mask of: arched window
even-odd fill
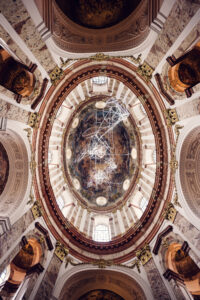
[[[93,240],[99,242],[107,242],[111,240],[109,226],[104,224],[100,224],[95,226],[93,236]]]
[[[52,154],[49,150],[48,155],[48,163],[51,163],[52,159]]]
[[[142,212],[144,212],[147,206],[148,202],[148,200],[144,197],[143,197],[140,204],[140,209],[141,207]]]
[[[62,210],[64,207],[64,201],[60,195],[56,200],[60,210]]]
[[[153,153],[153,162],[156,163],[156,150],[154,150]]]
[[[107,77],[103,76],[99,76],[97,77],[93,77],[92,79],[93,83],[99,85],[103,85],[107,83]]]

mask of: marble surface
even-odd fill
[[[33,221],[33,218],[31,210],[30,210],[24,214],[17,222],[13,224],[10,231],[8,231],[0,237],[0,246],[1,244],[0,251],[0,258],[4,257],[9,251],[13,246],[13,245],[18,238],[22,236],[25,231]],[[17,244],[17,245],[12,251],[5,259],[3,265],[5,265],[6,266],[14,257],[18,252],[20,248],[19,244]]]
[[[185,300],[185,296],[183,294],[178,284],[173,279],[172,278],[169,282],[174,293],[177,300]]]
[[[178,0],[174,5],[171,11],[169,16],[166,21],[160,34],[159,35],[150,51],[150,52],[146,61],[151,67],[155,69],[158,64],[165,54],[169,49],[183,30],[190,20],[194,15],[199,7],[199,4],[195,3],[192,1]]]
[[[195,46],[192,44],[197,41],[199,41],[198,40],[200,36],[200,22],[199,22],[188,35],[177,49],[174,53],[174,56],[177,58],[181,56],[184,53],[189,50],[191,46]]]
[[[170,300],[171,298],[163,281],[165,279],[162,279],[160,274],[155,264],[153,259],[150,259],[144,266],[145,272],[146,270],[147,277],[151,286],[153,294],[155,300]]]
[[[23,4],[21,0],[11,1],[13,0],[7,0],[5,1],[0,1],[0,8],[1,12],[6,18],[19,35],[29,48],[37,59],[47,72],[51,72],[55,68],[56,64],[53,59],[46,45],[43,41],[32,20],[31,17]]]
[[[11,37],[0,24],[0,35],[1,37],[8,46],[9,48],[24,64],[28,65],[32,62],[29,59],[16,43]]]
[[[46,271],[43,279],[36,295],[36,298],[34,299],[38,299],[49,300],[51,297],[52,292],[58,275],[58,273],[62,263],[58,257],[54,255],[53,256],[48,267]]]
[[[177,213],[174,223],[174,224],[183,234],[193,246],[194,247],[198,250],[200,251],[200,231],[185,218],[179,213]]]
[[[188,103],[186,103],[177,107],[176,109],[178,117],[180,121],[185,119],[188,118],[199,115],[200,113],[200,98],[197,98]],[[188,104],[190,107],[190,109],[188,109]]]
[[[9,119],[21,122],[27,124],[29,116],[29,112],[21,108],[9,103],[5,101],[0,99],[0,117],[6,117]]]

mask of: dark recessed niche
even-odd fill
[[[88,300],[92,299],[101,300],[105,299],[108,300],[124,300],[124,298],[123,298],[117,294],[111,291],[100,289],[96,289],[98,290],[94,290],[90,291],[79,298],[79,300]]]

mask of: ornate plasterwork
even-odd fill
[[[151,3],[146,0],[141,1],[135,10],[126,18],[117,24],[108,28],[96,29],[87,28],[76,23],[66,16],[54,0],[43,0],[43,7],[46,8],[42,11],[41,7],[38,7],[46,25],[51,31],[53,35],[53,39],[60,48],[66,51],[78,53],[91,53],[103,51],[117,51],[129,49],[137,46],[143,42],[149,33],[149,27],[160,8],[161,1],[151,1]]]
[[[88,63],[84,69],[85,62],[77,62],[73,67],[73,73],[70,77],[55,94],[54,99],[45,112],[49,117],[47,118],[41,118],[40,129],[38,137],[38,146],[43,150],[38,152],[39,159],[38,171],[39,179],[38,183],[41,184],[43,202],[45,200],[45,212],[48,206],[48,213],[44,212],[44,217],[58,239],[60,238],[56,228],[55,230],[55,222],[61,229],[66,238],[70,238],[71,243],[74,244],[70,249],[75,256],[78,255],[83,260],[91,260],[85,256],[85,252],[77,254],[75,247],[81,248],[85,251],[89,250],[91,252],[101,254],[117,253],[132,246],[135,242],[143,236],[143,231],[148,230],[152,220],[155,216],[158,208],[162,202],[157,200],[163,198],[164,192],[165,194],[167,173],[169,171],[167,162],[169,158],[167,154],[166,127],[162,125],[165,116],[161,118],[153,100],[150,96],[146,97],[147,92],[142,84],[134,76],[130,75],[126,68],[127,65],[131,68],[135,68],[127,62],[119,59],[115,59],[104,62],[107,74],[110,78],[115,78],[125,84],[140,98],[145,99],[143,105],[150,120],[155,139],[157,150],[157,159],[159,163],[156,170],[156,177],[153,189],[152,197],[150,197],[148,208],[143,215],[139,222],[135,224],[136,226],[130,229],[123,235],[118,237],[110,243],[104,243],[100,244],[89,239],[68,222],[66,223],[65,219],[59,211],[55,202],[55,198],[48,175],[48,166],[46,163],[48,154],[47,152],[50,134],[52,129],[52,118],[55,118],[59,106],[67,96],[74,88],[78,84],[89,78],[97,76],[102,69],[102,64]],[[52,216],[54,225],[52,226],[48,219],[49,212]],[[114,62],[124,65],[123,69],[112,65]],[[34,190],[40,199],[41,196],[36,185]],[[33,150],[35,146],[36,131],[34,131]],[[46,108],[46,100],[41,108],[40,112]],[[171,189],[167,189],[167,200],[171,193]],[[115,261],[118,262],[128,258],[124,256]],[[47,100],[52,93],[52,89],[47,96]],[[61,239],[62,243],[66,243],[66,239]],[[80,69],[76,71],[76,64]],[[155,231],[160,227],[157,224]],[[172,132],[169,127],[167,132]],[[152,232],[150,236],[154,234]]]

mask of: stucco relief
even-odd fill
[[[200,216],[200,183],[199,185],[200,179],[199,163],[200,155],[200,127],[197,127],[190,132],[186,138],[182,146],[181,152],[180,163],[180,177],[183,193],[188,204],[194,213],[198,216]]]
[[[51,8],[48,12],[50,18],[45,20],[47,27],[52,30],[54,40],[58,46],[65,50],[77,53],[81,53],[109,51],[118,51],[128,49],[130,49],[133,45],[136,46],[143,42],[147,36],[149,32],[150,18],[151,20],[150,11],[151,9],[148,4],[148,1],[142,0],[131,14],[124,19],[113,26],[106,28],[88,28],[73,21],[68,17],[63,12],[53,0]],[[41,12],[46,18],[47,12]]]

